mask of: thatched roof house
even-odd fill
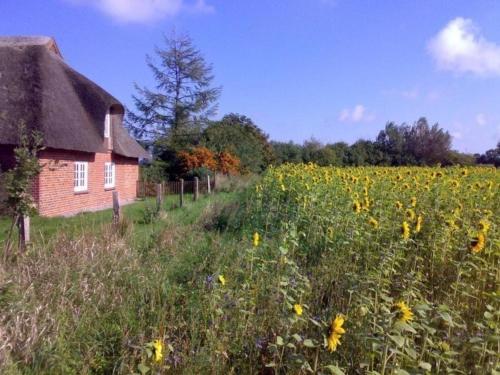
[[[59,187],[58,200],[64,199],[65,208],[48,208],[52,203],[43,200],[45,196],[54,196],[54,192],[48,186],[51,178],[63,179],[60,168],[56,172],[49,168],[45,168],[36,184],[36,191],[40,212],[47,215],[71,214],[83,210],[104,208],[111,204],[111,191],[120,188],[121,199],[130,200],[135,193],[138,159],[148,157],[146,152],[127,132],[122,123],[124,108],[120,102],[99,86],[66,64],[54,39],[47,37],[0,37],[0,167],[6,168],[12,165],[11,149],[18,143],[18,127],[22,122],[30,129],[38,129],[43,135],[45,149],[39,159],[50,164],[66,165],[67,182],[54,184]],[[77,179],[74,173],[81,173],[83,177]],[[63,195],[62,189],[70,190]],[[105,177],[107,189],[103,188]]]

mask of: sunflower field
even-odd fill
[[[220,332],[212,332],[220,348],[234,348],[232,359],[244,352],[249,367],[242,372],[254,372],[260,364],[271,373],[448,374],[498,374],[500,370],[500,283],[498,220],[499,215],[498,176],[494,168],[357,167],[353,168],[321,167],[310,165],[285,165],[270,169],[254,188],[248,200],[246,215],[254,232],[252,242],[221,288],[209,297],[218,313],[213,317]],[[233,302],[225,305],[232,313],[224,312],[224,300]]]

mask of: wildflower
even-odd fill
[[[406,323],[409,321],[413,320],[413,313],[406,303],[403,301],[399,301],[401,302],[397,302],[395,306],[399,309],[399,321],[402,322]]]
[[[163,357],[163,346],[161,340],[155,340],[152,345],[154,361],[157,362],[161,362],[161,361]]]
[[[403,221],[401,229],[401,233],[404,240],[407,240],[410,236],[410,229],[409,224],[405,221]]]
[[[373,226],[374,228],[378,228],[379,226],[379,222],[375,219],[372,217],[370,217],[369,222],[369,224]]]
[[[285,185],[283,184],[282,183],[280,187],[283,192],[286,191]]]
[[[303,309],[301,305],[299,304],[294,304],[293,309],[295,313],[297,316],[301,316],[303,312]]]
[[[361,211],[361,205],[358,200],[355,200],[353,203],[353,211],[356,213],[360,213]]]
[[[477,235],[471,242],[471,248],[472,252],[476,254],[480,252],[484,249],[485,243],[485,236],[484,232],[480,231]]]
[[[222,286],[225,286],[226,282],[226,280],[224,276],[224,274],[223,276],[222,274],[218,276],[218,280]]]
[[[412,197],[411,200],[411,205],[412,207],[416,207],[417,201],[416,197]]]
[[[423,219],[422,215],[419,215],[417,218],[417,224],[416,222],[415,232],[418,233],[421,231],[422,223],[423,223]]]
[[[342,327],[344,323],[345,319],[342,315],[338,314],[332,322],[329,336],[327,340],[327,347],[330,352],[333,352],[337,350],[337,346],[340,345],[340,340],[345,331]]]
[[[481,219],[479,222],[479,225],[480,231],[484,233],[485,235],[489,231],[490,225],[489,221],[485,219]]]
[[[253,235],[253,245],[254,247],[258,247],[259,246],[260,238],[260,237],[258,233],[259,232],[255,232]]]
[[[397,209],[401,209],[403,206],[403,204],[399,201],[397,201],[395,205]]]

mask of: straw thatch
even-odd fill
[[[120,102],[96,84],[74,70],[65,63],[54,40],[48,37],[0,37],[0,145],[17,145],[19,124],[24,123],[31,129],[37,129],[43,133],[45,146],[50,148],[88,152],[105,152],[104,133],[104,119],[108,110],[122,118],[124,108]],[[148,157],[147,152],[127,133],[120,121],[113,124],[113,151],[120,155],[137,158]]]

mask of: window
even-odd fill
[[[105,163],[104,176],[104,187],[107,188],[114,188],[115,186],[115,164],[110,162],[106,162],[108,163]]]
[[[88,187],[88,163],[86,162],[75,162],[74,165],[74,190],[75,192],[79,192],[86,191]]]
[[[109,113],[107,113],[105,117],[104,135],[105,138],[110,138],[111,122],[111,114]]]

